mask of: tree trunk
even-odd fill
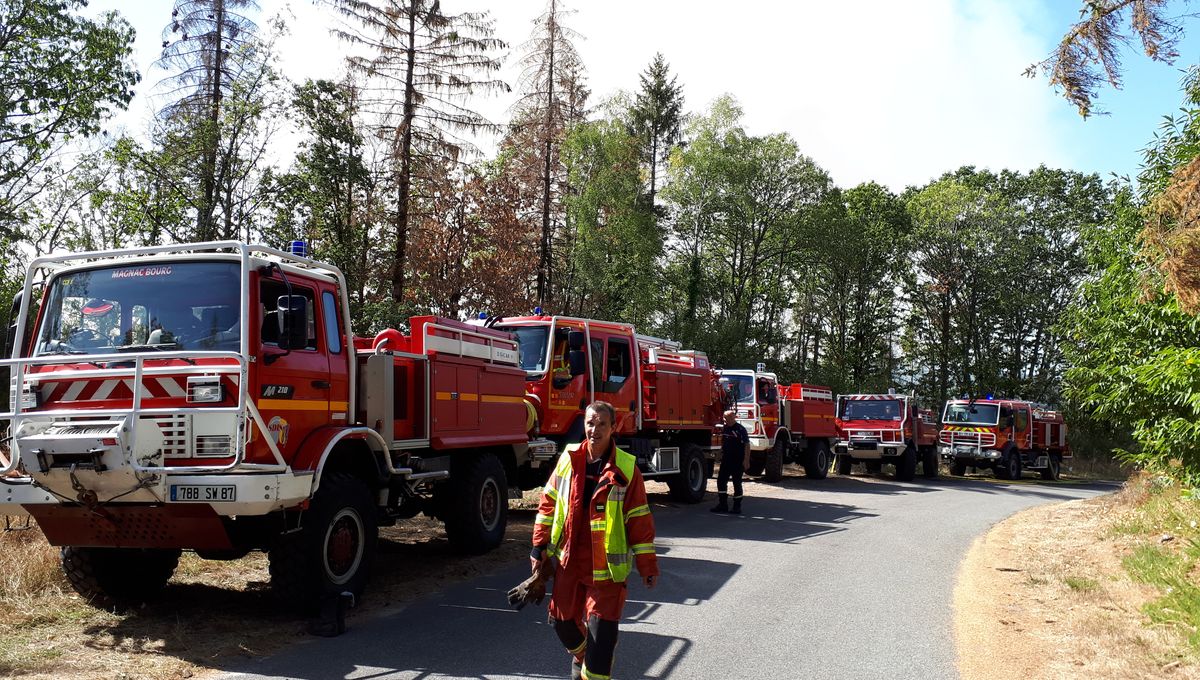
[[[407,251],[407,239],[410,216],[409,205],[411,190],[412,154],[412,127],[415,114],[415,92],[413,82],[415,63],[415,29],[417,5],[416,0],[410,0],[409,5],[408,42],[406,52],[405,98],[401,124],[400,157],[400,166],[397,191],[396,236],[393,252],[392,284],[391,289],[393,303],[400,304],[403,300]]]
[[[214,0],[216,30],[214,66],[212,73],[208,118],[209,128],[204,140],[205,147],[203,153],[201,182],[202,200],[197,217],[197,240],[202,241],[216,240],[212,223],[216,194],[216,159],[220,136],[219,132],[222,97],[222,70],[224,65],[223,34],[225,11],[225,0]]]

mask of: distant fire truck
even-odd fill
[[[739,423],[745,427],[750,437],[751,451],[749,472],[754,475],[763,474],[767,482],[776,482],[782,478],[784,464],[790,461],[804,466],[807,478],[822,479],[827,476],[832,463],[831,444],[836,438],[832,393],[828,387],[802,384],[780,385],[776,374],[765,371],[765,365],[760,363],[755,370],[744,369],[720,370],[721,384],[730,395]]]
[[[932,411],[919,408],[913,396],[897,394],[893,390],[886,394],[862,394],[840,395],[837,400],[839,438],[835,448],[838,474],[849,475],[853,462],[862,462],[870,472],[878,472],[884,463],[893,463],[898,480],[910,481],[915,477],[918,461],[921,465],[923,474],[927,478],[937,477],[939,461],[937,446],[938,428]]]
[[[989,399],[957,399],[946,402],[939,441],[943,457],[949,460],[952,475],[964,475],[968,468],[990,468],[1002,479],[1019,479],[1025,469],[1036,470],[1044,480],[1058,479],[1063,461],[1072,455],[1067,439],[1067,427],[1060,412],[1039,407],[1027,400]]]
[[[635,456],[645,478],[666,481],[675,500],[694,503],[702,500],[719,446],[714,433],[723,409],[714,371],[703,352],[682,349],[676,342],[637,333],[631,324],[543,314],[489,320],[487,326],[512,333],[519,343],[520,365],[526,376],[525,395],[534,412],[536,433],[556,443],[552,450],[537,449],[522,473],[533,481],[547,478],[558,450],[584,439],[584,410],[592,400],[611,402],[618,414],[613,433],[617,443]]]
[[[529,441],[517,342],[505,333],[429,316],[412,318],[410,335],[388,330],[373,339],[353,337],[344,278],[339,270],[298,253],[230,241],[45,257],[32,262],[11,330],[11,402],[9,447],[0,454],[0,512],[32,514],[52,545],[62,546],[63,568],[75,589],[99,607],[124,606],[144,600],[165,586],[184,549],[210,559],[235,559],[253,550],[268,551],[272,586],[285,598],[306,608],[344,591],[363,591],[379,528],[423,511],[444,520],[450,543],[469,553],[497,547],[504,535],[510,486],[519,486],[518,470],[548,441]],[[39,302],[35,290],[41,277],[47,281]]]

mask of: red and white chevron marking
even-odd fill
[[[65,381],[47,381],[40,383],[38,388],[41,396],[41,403],[61,402],[89,402],[111,400],[132,400],[133,394],[134,378],[104,379]],[[156,377],[143,377],[141,388],[141,399],[183,399],[187,396],[185,376],[174,376]],[[222,378],[227,384],[227,389],[233,387],[228,383],[237,383],[227,378]]]
[[[903,395],[871,394],[857,394],[853,395],[842,395],[842,398],[849,400],[900,400],[905,396]]]

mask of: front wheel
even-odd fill
[[[671,498],[677,501],[685,503],[697,503],[703,500],[706,490],[708,475],[708,469],[701,451],[695,444],[685,446],[680,462],[680,472],[667,480]]]
[[[901,455],[899,460],[895,462],[895,466],[896,478],[901,481],[912,481],[915,476],[917,461],[917,455],[915,450],[912,446],[908,446]]]
[[[783,473],[783,464],[788,444],[787,439],[783,436],[778,436],[775,441],[774,445],[767,452],[764,470],[764,479],[768,482],[778,482],[782,479]]]
[[[746,470],[746,474],[752,476],[758,476],[762,475],[765,467],[767,454],[763,451],[756,451],[752,450],[749,455],[750,463]]]
[[[939,474],[939,456],[936,447],[926,447],[922,453],[922,458],[923,476],[930,479],[937,478]]]
[[[1002,479],[1013,480],[1019,480],[1022,476],[1022,469],[1020,455],[1015,449],[1011,449],[1000,464],[995,468],[996,476]]]
[[[1043,480],[1051,481],[1058,480],[1061,472],[1061,462],[1058,456],[1054,454],[1049,454],[1048,467],[1039,471],[1040,475]]]
[[[363,480],[346,473],[330,473],[323,478],[307,512],[302,516],[300,530],[279,537],[269,551],[269,570],[272,588],[280,598],[305,610],[315,610],[324,598],[348,591],[359,597],[365,588],[378,537],[377,513],[369,487]]]
[[[836,466],[837,474],[847,476],[851,475],[853,461],[849,454],[839,454],[836,458]]]
[[[813,479],[825,479],[828,475],[832,462],[828,443],[824,441],[818,441],[809,445],[806,455],[805,464],[805,473],[808,478]]]
[[[120,611],[135,607],[151,599],[160,593],[178,565],[181,551],[177,549],[105,548],[66,546],[60,552],[62,568],[73,589],[91,605],[102,609]]]

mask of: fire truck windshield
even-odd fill
[[[546,370],[547,352],[547,342],[549,327],[544,325],[536,326],[518,326],[514,327],[496,326],[498,330],[508,331],[516,336],[519,347],[520,368],[528,373],[542,373]]]
[[[846,399],[843,404],[842,412],[840,416],[842,420],[885,420],[898,421],[902,420],[902,408],[899,400],[878,400]]]
[[[730,391],[733,398],[736,403],[755,403],[754,377],[746,375],[732,375],[728,374],[721,377],[721,383]]]
[[[985,404],[951,403],[946,405],[943,422],[947,424],[960,423],[995,426],[999,423],[999,406],[994,404]]]
[[[185,350],[238,351],[241,331],[239,322],[240,266],[237,262],[208,262],[190,261],[145,265],[108,267],[67,273],[58,276],[51,282],[37,335],[35,355],[78,354],[82,355],[140,351],[174,351]]]

